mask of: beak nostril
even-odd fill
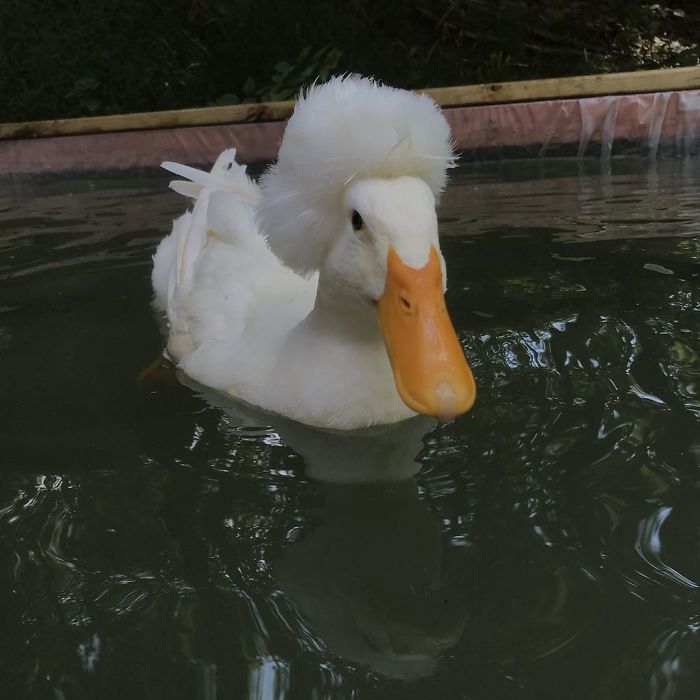
[[[404,309],[409,310],[411,310],[412,306],[410,302],[405,296],[401,295],[400,298],[400,302]]]

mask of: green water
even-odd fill
[[[166,188],[167,174],[0,180],[0,602],[0,698],[297,699],[683,699],[700,694],[700,163],[619,161],[608,172],[597,162],[524,162],[464,167],[456,172],[440,213],[449,279],[448,305],[481,389],[474,411],[446,426],[420,420],[362,436],[329,435],[213,400],[169,377],[139,383],[137,376],[159,353],[163,342],[149,306],[149,271],[154,247],[183,202]],[[380,476],[392,483],[359,483]]]

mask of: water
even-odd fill
[[[700,674],[700,164],[681,160],[655,163],[622,160],[603,172],[598,162],[520,162],[467,166],[456,172],[440,213],[450,280],[448,303],[481,389],[473,412],[444,427],[420,420],[365,436],[328,435],[234,406],[218,406],[165,371],[144,381],[136,378],[160,353],[162,340],[149,306],[149,270],[154,247],[183,203],[165,188],[168,175],[150,173],[43,179],[6,179],[0,182],[0,435],[2,475],[0,482],[0,694],[3,698],[392,699],[695,698]],[[379,476],[390,483],[353,483]]]

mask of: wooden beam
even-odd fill
[[[659,92],[700,88],[700,66],[694,67],[511,82],[425,89],[421,91],[429,95],[443,107],[469,106],[608,95]],[[0,140],[36,138],[69,135],[243,123],[285,120],[292,114],[294,102],[286,101],[116,115],[0,124]]]
[[[661,92],[691,89],[700,89],[700,66],[694,67],[593,75],[452,87],[435,88],[422,90],[443,107],[462,106],[536,101],[584,97]]]
[[[89,117],[0,124],[0,139],[21,139],[57,136],[157,129],[286,120],[291,114],[295,102],[289,101],[198,108]]]

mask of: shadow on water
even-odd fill
[[[571,698],[682,700],[693,697],[700,679],[700,508],[700,242],[700,168],[696,162],[621,162],[608,171],[580,162],[473,165],[457,171],[441,212],[449,277],[448,305],[477,377],[480,398],[473,412],[444,427],[417,421],[352,435],[314,430],[223,401],[166,373],[157,381],[135,381],[163,345],[148,305],[150,255],[163,227],[181,204],[164,189],[167,178],[143,173],[135,184],[119,176],[51,181],[14,181],[0,185],[0,412],[0,589],[4,623],[0,643],[0,691],[7,698],[354,698]]]

